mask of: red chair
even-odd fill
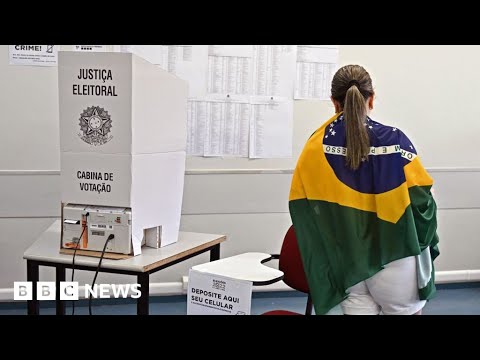
[[[280,255],[273,255],[272,259],[279,259],[279,268],[284,274],[283,281],[289,286],[298,291],[308,294],[308,298],[305,313],[305,315],[311,315],[312,311],[312,302],[307,281],[305,274],[301,257],[295,233],[293,226],[291,226],[286,233],[281,250]],[[285,310],[274,310],[265,313],[262,315],[302,315],[302,314]]]

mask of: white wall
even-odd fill
[[[340,64],[357,63],[365,66],[372,76],[376,93],[376,102],[372,116],[379,121],[400,127],[412,138],[427,167],[480,167],[480,158],[475,147],[479,126],[477,120],[480,114],[480,107],[476,106],[477,100],[477,86],[480,82],[480,71],[476,71],[480,58],[480,46],[340,46]],[[11,153],[0,157],[0,170],[59,170],[59,158],[57,80],[56,67],[29,67],[8,65],[8,46],[2,45],[0,49],[0,103],[2,107],[1,120],[7,134],[0,143],[2,154]],[[188,169],[292,169],[307,137],[325,120],[332,115],[333,108],[329,102],[311,101],[296,101],[294,110],[293,159],[259,159],[255,160],[241,159],[193,158],[188,161]],[[460,136],[462,141],[457,145]]]
[[[439,206],[440,246],[441,253],[437,265],[441,278],[451,281],[480,279],[480,244],[479,240],[480,196],[477,188],[480,183],[480,152],[474,148],[480,131],[480,123],[475,120],[480,111],[476,104],[476,89],[480,79],[480,71],[474,72],[480,60],[480,47],[448,46],[341,46],[342,64],[353,62],[362,64],[371,72],[377,93],[376,107],[372,116],[379,121],[399,126],[411,137],[435,180],[436,193]],[[0,299],[10,299],[13,281],[25,279],[26,267],[21,254],[59,215],[59,155],[56,68],[8,66],[8,46],[0,46],[0,124],[2,131],[0,166]],[[191,158],[188,162],[181,228],[185,230],[228,234],[228,240],[222,247],[222,256],[248,251],[279,252],[283,234],[290,224],[287,201],[292,169],[306,139],[332,112],[332,107],[326,102],[296,101],[294,111],[294,157],[289,160],[282,159],[264,160]],[[208,255],[204,254],[155,274],[152,280],[159,292],[179,292],[181,278],[190,266],[208,260]],[[135,281],[132,277],[105,275],[99,281]],[[93,274],[79,272],[78,280],[91,282]],[[53,271],[42,271],[43,279],[53,279]],[[232,172],[228,169],[245,169]],[[261,171],[257,169],[269,169],[274,171]]]

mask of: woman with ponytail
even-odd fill
[[[333,77],[331,89],[331,99],[335,108],[335,115],[321,126],[308,140],[295,168],[290,192],[289,207],[316,314],[324,314],[340,303],[344,314],[378,314],[405,315],[420,314],[425,304],[435,293],[433,260],[439,255],[437,230],[436,205],[431,192],[433,181],[422,165],[413,144],[400,129],[374,121],[370,116],[374,101],[374,91],[369,73],[360,65],[348,65],[339,69]]]

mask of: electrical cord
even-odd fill
[[[89,213],[88,211],[85,215],[85,221],[86,223],[77,242],[76,242],[74,251],[73,256],[72,263],[72,267],[71,282],[75,281],[74,280],[75,260],[76,252],[78,248],[78,245],[81,240],[86,228],[88,227],[87,221],[88,215],[89,217]],[[75,311],[75,300],[72,300],[72,316],[74,315]]]
[[[101,265],[106,249],[108,242],[112,240],[114,238],[114,234],[110,234],[106,241],[103,249],[102,252],[99,263],[97,267],[96,271],[92,284],[91,288],[93,291],[95,283]],[[90,292],[89,297],[89,315],[92,315],[91,307],[92,299],[92,292]]]

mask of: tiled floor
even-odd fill
[[[423,311],[423,315],[480,315],[480,284],[465,286],[446,286],[439,288],[436,297],[427,304]],[[307,297],[294,292],[275,293],[254,293],[252,301],[252,314],[260,314],[269,310],[282,309],[304,313]],[[186,296],[171,296],[169,297],[152,297],[150,303],[150,314],[159,315],[186,315]],[[93,313],[97,315],[105,315],[136,314],[136,306],[134,301],[128,300],[94,300]],[[0,303],[0,315],[21,315],[26,314],[26,303]],[[88,315],[88,304],[84,301],[79,301],[76,305],[75,314],[82,315]],[[46,303],[42,303],[41,314],[55,314],[53,303]],[[330,311],[330,315],[340,315],[341,311],[338,306]],[[68,303],[67,314],[72,314]]]

